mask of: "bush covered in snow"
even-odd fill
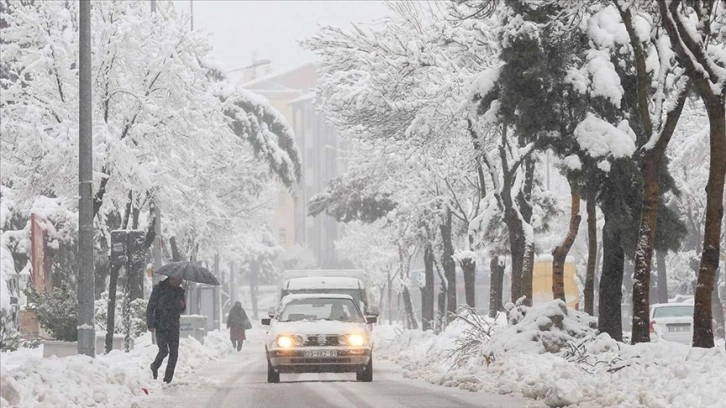
[[[555,300],[535,307],[524,306],[520,301],[517,305],[507,304],[509,326],[503,329],[492,341],[491,350],[494,354],[516,349],[520,350],[541,353],[547,352],[558,353],[570,343],[579,339],[594,336],[597,332],[597,320],[584,312],[579,312],[567,307],[566,303],[560,300]]]
[[[68,285],[64,283],[60,287],[56,287],[49,291],[43,293],[39,292],[32,287],[26,289],[27,302],[26,309],[34,313],[42,327],[49,331],[55,339],[63,341],[76,341],[78,321],[77,314],[77,296],[75,290]]]
[[[4,309],[0,309],[0,351],[15,351],[20,345],[21,341],[19,333],[17,331],[9,313]]]
[[[137,337],[147,331],[146,316],[145,317],[147,303],[148,301],[144,299],[135,299],[130,302],[130,333],[132,337]],[[103,292],[100,298],[95,301],[95,318],[96,328],[102,331],[107,331],[108,300],[108,292]],[[114,333],[119,334],[125,334],[126,330],[123,309],[124,309],[125,295],[123,292],[117,292],[115,308],[115,316]]]

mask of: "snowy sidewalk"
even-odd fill
[[[85,356],[42,358],[42,346],[36,349],[24,349],[0,355],[1,364],[0,375],[2,385],[0,406],[31,408],[36,407],[117,407],[121,408],[140,407],[148,398],[143,388],[151,394],[160,392],[163,383],[159,380],[154,381],[148,368],[158,349],[151,341],[150,332],[136,340],[136,346],[128,353],[115,350],[108,354],[99,355],[94,359]],[[191,338],[181,338],[178,362],[174,382],[181,382],[193,377],[195,370],[223,356],[231,347],[226,332],[214,331],[207,334],[204,345]]]

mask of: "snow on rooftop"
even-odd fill
[[[288,104],[294,104],[307,101],[313,100],[317,97],[315,92],[309,92],[304,94],[297,98],[293,99],[288,102]]]
[[[307,63],[285,70],[271,73],[265,76],[243,83],[242,82],[242,86],[246,88],[255,88],[255,90],[260,90],[256,88],[256,87],[267,82],[275,82],[276,79],[292,74],[296,72],[307,68],[314,64],[310,63]]]

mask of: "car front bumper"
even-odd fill
[[[274,349],[267,352],[268,359],[273,369],[278,372],[289,373],[320,372],[357,372],[363,370],[368,363],[371,357],[371,350],[367,348],[319,347],[302,347],[294,349]],[[321,351],[326,352],[331,350],[336,350],[336,356],[332,357],[329,356],[323,357],[305,355],[311,352],[315,353]]]

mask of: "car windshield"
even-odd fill
[[[363,295],[361,289],[340,289],[336,288],[316,289],[295,289],[287,291],[283,296],[287,294],[337,294],[348,295],[352,297],[356,301],[357,301],[361,310],[365,310],[365,303]]]
[[[360,312],[351,299],[341,298],[303,298],[289,301],[284,306],[279,316],[278,321],[284,322],[325,320],[334,321],[357,322],[364,322],[363,317]]]
[[[689,317],[693,316],[693,312],[694,308],[692,305],[681,305],[677,306],[667,306],[659,307],[655,308],[654,313],[654,318],[663,317]]]

